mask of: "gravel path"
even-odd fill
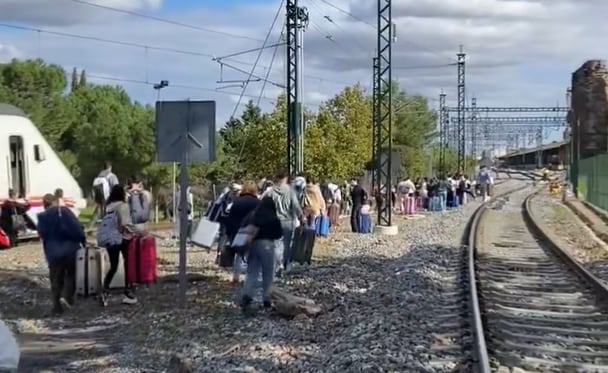
[[[532,201],[532,206],[537,216],[552,229],[563,244],[570,252],[576,258],[582,263],[596,276],[608,282],[608,245],[597,238],[589,228],[566,206],[561,203],[560,196],[552,195],[544,192],[535,197]]]
[[[101,309],[91,300],[83,300],[63,318],[47,319],[45,313],[49,306],[45,265],[39,248],[32,247],[0,252],[0,295],[13,301],[0,304],[1,317],[14,327],[25,347],[40,352],[42,347],[32,342],[46,341],[45,350],[58,353],[32,354],[25,360],[33,367],[44,367],[54,372],[75,371],[100,372],[163,372],[177,354],[188,359],[196,372],[452,372],[463,359],[459,339],[463,327],[459,315],[462,305],[454,301],[461,290],[460,282],[462,251],[459,246],[462,231],[477,203],[473,202],[458,210],[442,214],[428,214],[418,219],[408,220],[399,217],[400,235],[392,237],[338,233],[323,242],[324,254],[310,267],[299,267],[279,282],[279,286],[295,294],[314,299],[325,311],[315,319],[301,318],[286,320],[270,312],[260,311],[256,317],[244,317],[234,303],[237,291],[227,282],[230,276],[212,265],[213,256],[202,251],[190,253],[191,271],[204,274],[190,285],[188,310],[175,310],[177,284],[173,281],[177,251],[171,247],[158,248],[164,279],[152,289],[138,289],[140,304],[132,307],[119,305],[117,299],[107,309]],[[503,185],[499,189],[516,187],[516,180]]]

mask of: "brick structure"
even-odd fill
[[[571,105],[572,109],[568,116],[569,122],[572,127],[572,134],[573,156],[579,155],[581,159],[608,152],[608,72],[605,61],[591,60],[586,62],[572,74],[572,86]]]

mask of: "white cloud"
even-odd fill
[[[572,72],[587,59],[608,57],[604,35],[608,34],[608,25],[604,20],[608,10],[608,2],[572,0],[472,0],[468,1],[446,0],[393,0],[393,18],[397,31],[397,40],[393,47],[393,75],[407,92],[420,93],[434,100],[442,89],[447,93],[450,106],[456,105],[456,68],[454,64],[459,45],[463,44],[467,55],[467,97],[477,96],[479,106],[544,105],[564,104],[564,97]],[[0,22],[19,22],[37,28],[200,53],[181,54],[50,35],[43,33],[3,30],[0,39],[0,57],[16,54],[5,52],[10,44],[25,57],[39,57],[64,66],[78,66],[92,73],[138,81],[170,80],[170,86],[161,93],[165,99],[214,99],[218,101],[218,122],[225,120],[232,112],[239,93],[239,87],[219,90],[220,65],[210,59],[260,46],[278,6],[278,0],[265,4],[240,5],[233,8],[206,7],[165,15],[160,12],[150,13],[185,23],[243,36],[231,37],[139,18],[77,3],[71,0],[0,0]],[[307,103],[316,103],[334,94],[347,84],[371,85],[371,59],[377,42],[374,27],[351,18],[320,0],[300,0],[310,13],[310,25],[305,33],[304,52],[304,96]],[[374,25],[376,21],[376,2],[367,0],[342,0],[331,3]],[[99,4],[147,13],[160,8],[161,0],[96,0]],[[124,87],[138,100],[152,102],[157,95],[149,85],[124,82]],[[270,75],[271,83],[284,84],[284,48],[280,47]],[[230,63],[248,72],[257,52],[235,56]],[[266,110],[272,106],[272,100],[282,89],[268,83],[263,94],[271,99],[262,101]],[[224,67],[222,79],[236,81],[246,79],[246,75]],[[246,93],[255,99],[261,92],[262,82],[252,82]],[[260,62],[264,67],[270,65],[272,53],[270,49],[263,52]],[[270,39],[277,41],[282,18]],[[258,66],[255,75],[264,76],[266,71]]]
[[[58,25],[83,24],[94,22],[98,23],[117,18],[124,18],[124,14],[111,11],[103,7],[109,7],[127,11],[150,10],[158,9],[162,3],[162,0],[49,0],[0,0],[0,14],[3,21],[35,23],[41,25]]]
[[[8,44],[1,44],[0,42],[0,63],[5,62],[7,62],[14,58],[20,58],[22,57],[22,53],[15,46]]]

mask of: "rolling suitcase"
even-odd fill
[[[135,236],[129,243],[126,262],[126,271],[127,283],[132,284],[148,284],[156,281],[156,241],[154,236],[151,235]]]
[[[220,249],[218,261],[218,265],[223,268],[229,268],[233,267],[236,257],[236,251],[227,245],[223,245],[225,246]]]
[[[11,247],[11,243],[9,238],[7,234],[0,227],[0,249],[6,249]]]
[[[295,232],[294,237],[292,253],[292,261],[302,264],[311,264],[316,235],[316,230],[314,229],[303,227],[298,227]]]
[[[109,258],[106,249],[87,245],[76,252],[76,294],[80,296],[86,297],[99,294],[103,286],[103,278],[109,268]]]
[[[219,237],[220,228],[220,224],[216,222],[211,221],[207,219],[201,219],[198,223],[191,236],[191,241],[194,245],[205,248],[210,249],[217,241]]]
[[[315,220],[316,234],[321,237],[326,237],[329,235],[330,231],[330,224],[329,219],[327,215],[321,215],[315,218]]]

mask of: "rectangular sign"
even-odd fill
[[[182,162],[186,155],[189,162],[210,162],[215,160],[216,110],[216,101],[157,101],[156,106],[156,142],[157,162]]]

